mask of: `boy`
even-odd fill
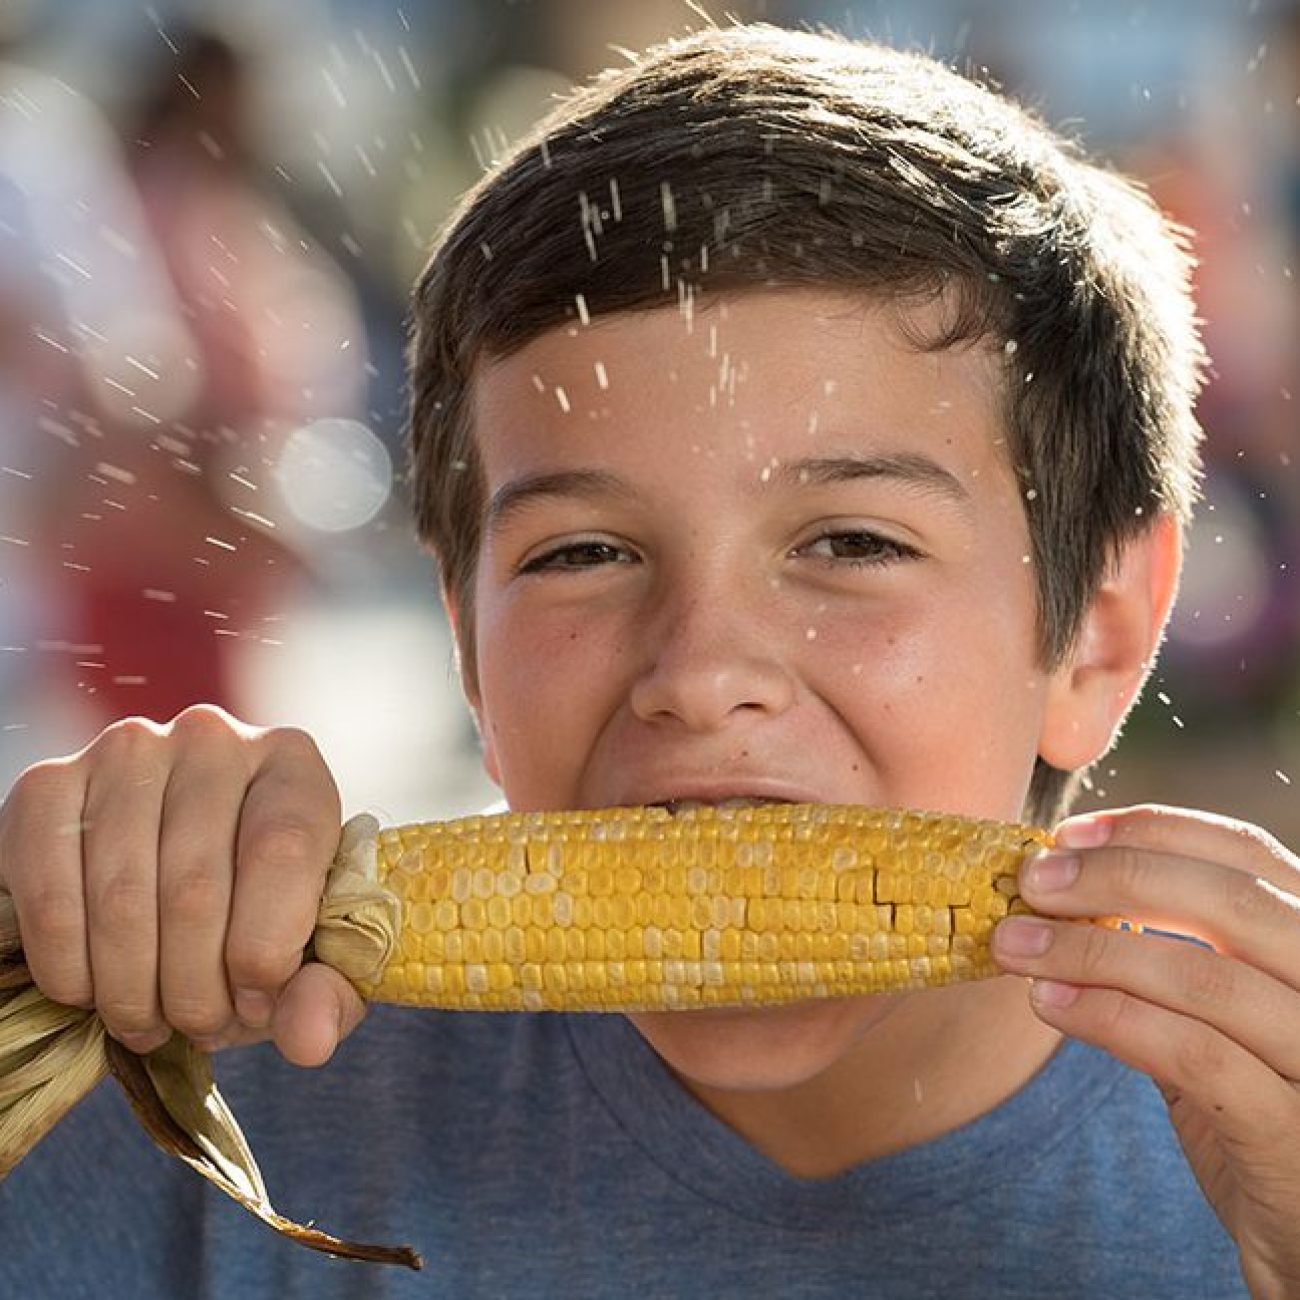
[[[467,199],[423,276],[414,303],[412,454],[421,533],[435,548],[489,771],[517,809],[739,798],[853,802],[1052,821],[1067,807],[1076,775],[1105,752],[1148,671],[1172,598],[1195,473],[1199,353],[1179,243],[1137,191],[1079,160],[1013,107],[923,59],[825,37],[739,27],[678,41],[584,90]],[[267,1047],[222,1055],[221,1076],[282,1206],[358,1238],[415,1241],[429,1260],[424,1274],[401,1276],[296,1252],[149,1150],[106,1089],[81,1107],[0,1188],[0,1277],[15,1294],[171,1296],[1144,1296],[1300,1296],[1300,875],[1295,858],[1258,830],[1193,812],[1138,807],[1069,821],[1022,881],[1043,918],[1004,922],[996,952],[1012,976],[920,994],[820,1002],[762,1011],[576,1017],[374,1012],[330,1068],[300,1077]],[[362,1016],[350,987],[300,956],[339,829],[338,795],[309,739],[198,708],[165,725],[119,723],[79,755],[25,773],[0,822],[0,875],[16,898],[33,974],[51,998],[97,1008],[114,1033],[140,1051],[178,1030],[213,1048],[268,1037],[290,1063],[322,1064]],[[1098,913],[1197,934],[1215,947],[1069,924]]]

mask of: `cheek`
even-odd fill
[[[1006,630],[1020,624],[999,617],[992,602],[982,610],[964,604],[960,615],[952,608],[877,611],[873,618],[824,619],[802,652],[807,679],[847,725],[871,759],[891,801],[983,816],[1015,818],[1034,763],[1045,682],[1032,663],[1031,652]],[[945,775],[941,793],[935,789],[936,763]]]
[[[922,725],[935,712],[938,701],[949,694],[943,687],[960,668],[959,654],[945,637],[937,637],[926,617],[913,611],[878,609],[865,616],[851,610],[845,617],[833,619],[825,616],[805,629],[799,654],[808,679],[837,701],[846,716],[878,724],[895,717],[913,726]]]
[[[481,626],[477,664],[481,704],[481,723],[494,758],[498,779],[512,807],[547,807],[572,798],[576,772],[607,707],[617,654],[598,626],[577,616],[561,616],[551,611],[540,617],[521,602],[491,609]]]
[[[598,688],[600,679],[592,676],[594,665],[609,665],[616,648],[597,620],[576,612],[538,611],[520,602],[500,610],[480,640],[480,669],[485,685],[491,680],[497,699],[578,699],[586,691]]]

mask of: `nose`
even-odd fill
[[[689,731],[708,732],[721,730],[743,716],[777,716],[795,700],[795,686],[788,668],[782,661],[776,630],[762,618],[762,604],[747,613],[734,598],[700,595],[661,612],[644,644],[648,661],[630,691],[630,707],[637,718],[650,723],[675,723]]]

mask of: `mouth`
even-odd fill
[[[732,795],[715,798],[704,798],[683,796],[654,801],[646,806],[662,808],[673,816],[696,811],[700,809],[731,810],[791,803],[792,800],[767,796],[761,797],[746,795]]]

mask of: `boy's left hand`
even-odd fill
[[[995,935],[995,955],[1005,970],[1034,977],[1031,997],[1038,1017],[1062,1032],[1098,1045],[1153,1078],[1162,1090],[1181,1143],[1205,1194],[1238,1245],[1245,1279],[1254,1296],[1300,1296],[1300,859],[1259,828],[1211,815],[1165,807],[1139,807],[1068,819],[1056,829],[1057,849],[1027,861],[1020,876],[1023,899],[1050,919],[1015,917],[1002,922]],[[1116,915],[1146,927],[1194,936],[1211,947],[1155,934],[1075,924],[1067,919]]]

